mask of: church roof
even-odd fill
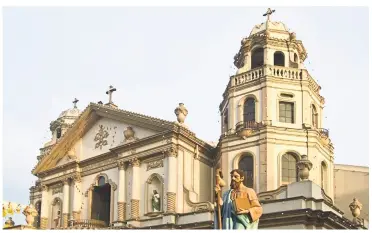
[[[274,22],[267,20],[266,22],[259,24],[255,25],[252,30],[250,34],[250,36],[252,35],[261,33],[265,31],[278,31],[289,32],[289,31],[284,23],[280,22]]]
[[[153,129],[158,132],[163,132],[168,130],[172,130],[176,127],[182,127],[173,122],[169,121],[133,112],[102,105],[103,104],[90,103],[85,110],[80,113],[74,123],[71,124],[65,134],[63,134],[59,140],[51,147],[49,154],[43,157],[36,165],[32,171],[33,174],[37,174],[46,168],[50,168],[55,165],[59,157],[65,155],[71,146],[78,138],[83,136],[97,120],[101,117],[107,117],[119,120],[124,120],[131,124]],[[194,138],[200,145],[207,145],[212,148],[213,146],[196,137],[194,133],[184,127],[183,131],[187,131],[187,134]]]

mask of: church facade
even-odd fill
[[[272,11],[268,11],[267,19],[264,23],[254,26],[249,36],[242,40],[240,50],[234,58],[234,63],[238,70],[228,81],[220,106],[222,135],[216,145],[203,141],[187,128],[185,122],[188,112],[184,104],[180,104],[175,110],[177,121],[173,122],[119,109],[113,102],[111,96],[116,89],[111,86],[107,93],[110,97],[107,104],[91,103],[81,112],[76,106],[63,112],[50,126],[53,138],[44,145],[38,158],[38,162],[32,172],[39,179],[30,190],[30,199],[39,212],[35,226],[42,229],[69,228],[89,228],[138,229],[167,228],[180,229],[201,228],[210,229],[214,227],[214,189],[216,168],[221,168],[225,181],[230,184],[230,171],[237,168],[242,169],[246,174],[245,186],[255,189],[263,205],[264,212],[258,228],[333,229],[349,229],[366,228],[366,224],[356,214],[353,220],[344,217],[344,212],[335,205],[335,172],[333,147],[328,130],[323,128],[323,111],[325,100],[320,93],[320,87],[303,65],[307,55],[304,45],[283,23],[270,21]],[[304,169],[311,170],[304,176]]]

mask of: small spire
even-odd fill
[[[74,104],[74,108],[78,108],[77,107],[76,105],[79,100],[78,100],[76,97],[72,103]]]
[[[263,16],[267,16],[267,21],[270,21],[270,15],[275,12],[275,10],[271,10],[269,7],[267,11],[264,15],[263,13]]]

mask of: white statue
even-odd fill
[[[160,196],[156,190],[153,190],[152,203],[152,208],[153,212],[159,212],[160,210]]]

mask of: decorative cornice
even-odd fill
[[[147,164],[147,171],[158,168],[165,166],[163,164],[163,160],[161,159],[156,161],[150,162]]]
[[[76,183],[81,183],[82,182],[82,178],[80,173],[76,173],[78,174],[74,174],[76,175],[72,177],[72,178],[75,184]]]
[[[121,161],[117,161],[118,169],[121,170],[125,170],[125,161],[119,160]]]
[[[63,191],[63,185],[60,183],[57,184],[50,187],[52,190],[52,195],[59,193],[62,193]]]
[[[133,167],[139,167],[141,163],[139,159],[136,157],[133,158],[129,160],[129,165]]]
[[[173,145],[165,151],[164,152],[165,156],[168,157],[177,157],[178,155],[178,147],[174,145]]]
[[[42,183],[41,190],[43,192],[47,192],[49,189],[47,185],[43,184]]]
[[[62,179],[63,185],[69,185],[69,181],[70,177],[65,177],[67,178]]]

